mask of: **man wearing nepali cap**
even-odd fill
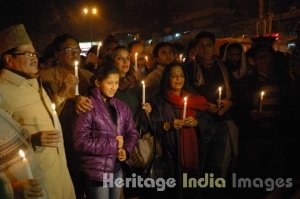
[[[72,182],[70,178],[69,172],[67,167],[61,129],[59,122],[54,125],[57,119],[51,107],[51,102],[49,97],[43,88],[38,78],[38,60],[36,51],[23,25],[19,24],[8,27],[0,33],[0,66],[1,70],[0,75],[0,99],[1,97],[0,107],[6,112],[31,134],[31,140],[37,160],[42,171],[46,190],[48,194],[49,199],[76,199]]]

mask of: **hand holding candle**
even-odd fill
[[[222,87],[220,87],[222,86],[218,87],[218,108],[220,109],[221,108],[221,104],[222,92]]]
[[[260,114],[261,113],[263,108],[263,101],[265,92],[263,91],[261,91],[260,96],[259,109]]]
[[[142,81],[142,104],[145,104],[145,83],[146,82]]]
[[[33,177],[31,169],[27,159],[26,159],[24,151],[20,149],[19,151],[19,155],[23,158],[23,162],[25,169],[27,177],[27,179],[33,179]]]
[[[77,79],[78,81],[78,61],[76,61],[74,62],[75,68],[74,66],[75,76]],[[79,95],[78,82],[75,88],[75,96],[78,95]]]
[[[184,97],[184,103],[183,110],[183,114],[182,119],[185,119],[186,117],[187,103],[187,97]]]

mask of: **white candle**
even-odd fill
[[[60,125],[58,116],[56,111],[56,107],[54,103],[52,103],[52,108],[53,112],[52,116],[53,115],[54,128],[57,130],[60,130]]]
[[[263,104],[263,100],[265,92],[263,91],[261,91],[260,96],[259,110],[259,112],[262,112]]]
[[[74,67],[75,72],[75,76],[78,80],[78,61],[76,61],[74,62],[75,68]],[[77,82],[75,89],[75,95],[79,95],[78,83]]]
[[[186,117],[187,101],[187,97],[184,97],[184,101],[183,114],[182,119],[185,119]]]
[[[96,56],[97,54],[97,59],[99,57],[100,49],[102,45],[102,44],[101,40],[98,44],[97,51]]]
[[[19,151],[19,155],[23,158],[23,163],[25,168],[26,176],[27,174],[27,179],[33,179],[33,177],[30,166],[27,159],[26,159],[24,151],[20,149]]]
[[[146,82],[142,81],[142,104],[145,104],[145,83]]]
[[[219,92],[218,99],[218,108],[222,107],[221,106],[222,90],[222,87],[220,87],[222,86],[218,87],[218,94]]]
[[[135,55],[135,71],[139,70],[137,68],[137,64],[138,52],[136,52]]]

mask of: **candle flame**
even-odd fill
[[[98,47],[101,47],[102,46],[102,42],[101,41],[98,43]]]
[[[264,91],[261,91],[261,96],[263,97],[265,93]]]
[[[142,85],[145,85],[145,82],[143,81],[141,81]]]
[[[184,102],[187,102],[187,97],[184,97]]]
[[[222,86],[218,87],[219,92],[220,92],[222,91],[222,87],[220,87]]]
[[[56,110],[56,106],[55,103],[51,103],[53,104],[51,105],[54,112]]]
[[[138,52],[135,52],[135,56],[137,59],[138,53]]]
[[[75,66],[76,67],[77,67],[79,62],[77,60],[74,62]]]
[[[148,63],[148,56],[145,56],[145,59]]]
[[[20,149],[19,151],[19,155],[23,158],[25,158],[25,154],[23,150]]]

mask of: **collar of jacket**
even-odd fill
[[[2,69],[1,73],[1,77],[14,84],[18,86],[22,85],[25,81],[26,83],[27,78],[20,74],[8,69]]]
[[[91,91],[91,95],[97,98],[103,103],[105,103],[105,101],[104,101],[102,93],[100,89],[95,87],[95,89],[94,87]],[[115,105],[116,101],[115,97],[111,97],[113,98],[109,99],[109,104],[113,106]]]

